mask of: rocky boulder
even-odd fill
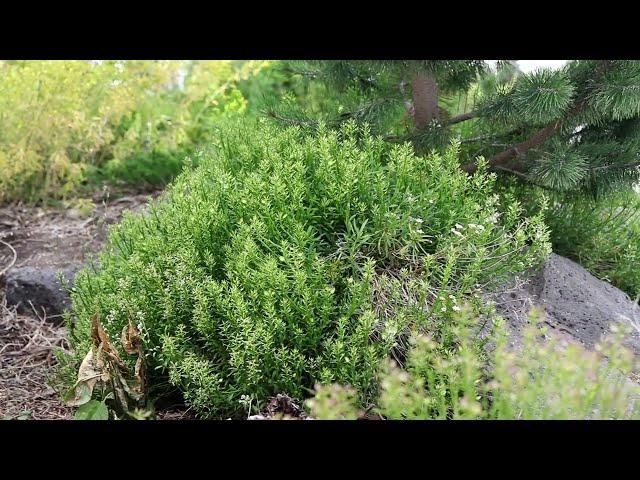
[[[640,326],[640,306],[625,293],[608,283],[598,279],[577,263],[556,254],[551,254],[543,266],[527,281],[515,280],[500,293],[491,295],[491,299],[496,302],[498,312],[507,319],[509,326],[517,335],[528,322],[528,313],[534,305],[544,312],[544,323],[564,337],[578,342],[590,349],[610,330],[611,325],[617,323],[635,323]],[[634,328],[627,340],[627,346],[637,354],[640,354],[640,332]]]
[[[19,312],[24,313],[31,313],[35,312],[57,323],[61,321],[60,314],[70,307],[70,301],[67,291],[80,267],[75,266],[62,268],[54,267],[37,267],[25,266],[11,269],[6,273],[6,297],[8,305],[16,305]]]

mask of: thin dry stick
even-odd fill
[[[13,258],[9,265],[2,270],[0,270],[0,277],[4,275],[15,263],[17,259],[17,253],[15,249],[14,249],[12,245],[0,239],[0,243],[4,244],[5,245],[11,250],[13,254]]]

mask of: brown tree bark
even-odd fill
[[[545,127],[529,138],[511,147],[488,159],[488,164],[491,166],[501,165],[521,154],[539,145],[551,136],[559,127],[562,120],[558,119]],[[461,167],[466,173],[474,173],[477,169],[477,165],[475,161],[466,164]]]
[[[457,116],[453,117],[446,122],[447,125],[451,125],[462,122],[467,120],[472,119],[478,116],[478,112],[477,111],[473,111],[467,113],[461,114]]]
[[[438,96],[438,86],[434,75],[429,73],[421,73],[412,74],[413,105],[414,109],[414,122],[417,128],[423,128],[434,119],[439,121]]]

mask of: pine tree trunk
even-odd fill
[[[414,112],[414,123],[419,129],[424,127],[433,120],[439,120],[438,97],[438,88],[435,76],[429,73],[414,73],[412,77],[413,102]]]

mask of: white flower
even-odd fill
[[[471,223],[467,226],[477,232],[483,231],[486,228],[482,225],[480,225]]]

